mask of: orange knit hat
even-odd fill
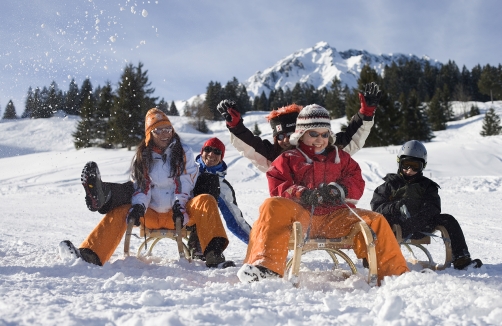
[[[165,113],[160,110],[156,108],[151,108],[147,113],[145,119],[145,141],[148,146],[151,135],[152,130],[159,127],[172,126],[171,122]],[[173,131],[174,134],[174,128]]]

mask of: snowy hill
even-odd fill
[[[230,244],[224,255],[237,263],[237,267],[224,270],[209,270],[200,262],[188,263],[177,258],[176,245],[166,240],[157,244],[152,258],[123,257],[121,243],[110,262],[101,267],[90,265],[80,260],[64,261],[57,256],[56,247],[61,240],[68,239],[78,245],[101,219],[100,214],[89,212],[85,206],[83,189],[80,183],[80,172],[86,162],[92,160],[98,162],[104,181],[126,182],[133,152],[125,150],[86,149],[77,151],[73,147],[71,135],[75,128],[76,118],[55,117],[50,119],[0,121],[0,209],[2,213],[0,232],[0,325],[315,325],[502,325],[502,240],[500,221],[502,185],[502,136],[480,137],[483,115],[474,117],[450,123],[447,130],[435,133],[436,138],[427,145],[430,160],[424,173],[441,185],[442,211],[454,215],[461,224],[473,257],[483,259],[483,268],[458,271],[450,268],[443,271],[422,273],[412,266],[412,272],[396,277],[387,277],[381,287],[371,288],[364,281],[366,270],[357,262],[358,274],[345,280],[330,273],[329,258],[319,253],[306,255],[302,269],[301,288],[295,289],[286,279],[268,280],[254,284],[239,284],[236,273],[244,258],[246,246],[229,232]],[[202,134],[189,127],[184,117],[173,117],[174,128],[197,154],[206,138],[217,136],[227,145],[225,160],[229,167],[228,179],[235,189],[237,200],[246,220],[251,223],[257,219],[259,206],[268,195],[266,178],[229,144],[229,134],[223,122],[207,123],[213,134]],[[369,208],[372,192],[385,174],[397,170],[396,157],[399,145],[379,148],[364,148],[353,157],[361,166],[367,188],[357,207]],[[256,121],[264,137],[271,139],[270,128],[264,117],[267,112],[253,112],[244,117],[246,125],[252,129]],[[441,252],[437,240],[432,246],[433,255],[440,258]],[[477,103],[483,114],[492,103]],[[345,119],[331,121],[336,132]],[[502,101],[494,104],[497,114],[502,115]],[[140,239],[132,239],[133,252],[139,247]]]
[[[351,50],[339,52],[325,42],[320,42],[311,48],[300,50],[280,60],[274,65],[263,72],[259,71],[249,78],[244,83],[251,97],[260,96],[263,90],[268,97],[270,91],[281,88],[285,91],[286,87],[292,90],[297,82],[311,84],[317,89],[324,87],[329,88],[333,79],[337,77],[342,83],[350,88],[356,87],[360,72],[364,65],[368,65],[374,69],[381,75],[386,64],[390,65],[394,62],[406,62],[412,60],[419,61],[422,65],[427,61],[433,66],[441,66],[441,64],[432,60],[426,56],[420,58],[414,55],[395,54],[383,55],[377,55],[359,50]]]

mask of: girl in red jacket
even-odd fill
[[[348,234],[353,224],[358,223],[359,219],[346,207],[345,203],[353,208],[377,234],[376,250],[379,284],[384,276],[401,274],[409,270],[396,240],[385,218],[380,214],[367,210],[354,208],[363,193],[365,184],[358,163],[353,160],[350,155],[334,146],[334,135],[331,129],[330,119],[328,111],[319,105],[313,104],[303,108],[297,119],[295,132],[290,136],[290,144],[297,147],[281,154],[272,164],[267,174],[271,198],[266,199],[260,208],[260,216],[253,226],[244,264],[237,274],[242,283],[257,281],[270,276],[283,276],[285,268],[292,223],[300,221],[304,230],[308,229],[310,223],[310,237],[335,238]],[[354,249],[358,258],[366,258],[367,252],[362,234],[355,237]],[[314,211],[312,220],[309,216],[313,205]]]

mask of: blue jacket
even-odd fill
[[[246,221],[237,205],[233,188],[229,182],[225,179],[227,168],[226,164],[223,160],[220,164],[211,167],[207,167],[202,160],[200,155],[198,155],[195,161],[199,168],[199,173],[210,173],[219,175],[220,189],[220,195],[218,199],[218,206],[229,230],[237,237],[248,245],[251,226]]]

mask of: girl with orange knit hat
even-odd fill
[[[196,224],[201,247],[208,267],[223,267],[234,266],[233,262],[226,261],[222,253],[228,244],[227,236],[219,215],[217,203],[213,196],[205,194],[190,198],[198,173],[191,148],[182,142],[165,113],[155,108],[148,111],[145,118],[145,137],[137,148],[131,167],[131,177],[134,188],[134,193],[130,204],[119,206],[107,213],[78,249],[68,240],[62,241],[59,246],[60,255],[64,257],[78,257],[87,262],[101,266],[109,260],[122,238],[127,228],[127,221],[134,220],[136,226],[142,225],[152,229],[163,228],[174,229],[173,215],[183,215],[183,225],[190,226]]]

